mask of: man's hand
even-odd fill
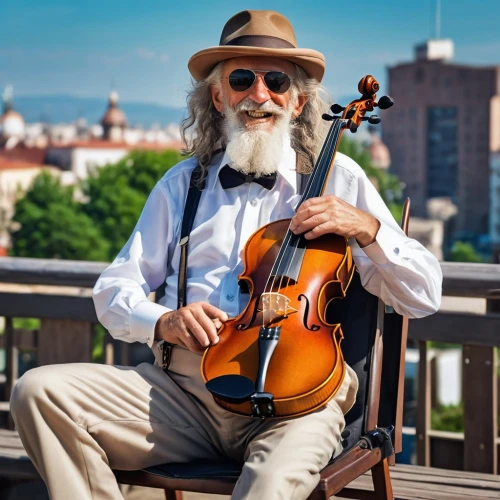
[[[217,332],[223,322],[227,321],[228,317],[226,313],[211,305],[205,302],[195,302],[175,311],[168,312],[161,316],[158,320],[155,327],[155,340],[164,340],[170,343],[184,345],[191,351],[201,354],[208,346],[218,343],[219,339]]]
[[[377,233],[380,227],[380,222],[370,214],[359,209],[332,195],[308,199],[301,205],[292,219],[290,229],[296,234],[304,234],[305,239],[314,239],[324,234],[335,233],[348,238],[355,238],[361,247],[367,246],[375,241]]]

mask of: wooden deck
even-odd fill
[[[417,499],[434,500],[453,500],[481,498],[491,498],[500,499],[500,476],[460,471],[455,471],[425,467],[399,464],[391,468],[391,474],[395,498],[405,500]],[[35,480],[39,477],[33,466],[27,457],[18,435],[15,431],[0,429],[0,477],[23,480]],[[126,499],[155,500],[165,498],[161,492],[156,490],[134,488],[126,495]],[[349,486],[350,490],[356,494],[373,491],[371,476],[367,473],[353,482]],[[201,500],[230,499],[226,496],[185,493],[185,500]],[[32,500],[37,500],[37,496],[31,496]]]

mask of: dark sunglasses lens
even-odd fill
[[[289,77],[285,73],[272,71],[265,74],[264,80],[269,90],[275,93],[285,93],[290,87],[291,82]]]
[[[248,90],[253,84],[255,79],[255,75],[252,71],[243,69],[237,69],[232,72],[229,76],[229,84],[231,88],[235,91],[240,92]]]

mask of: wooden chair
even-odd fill
[[[346,426],[342,434],[344,451],[323,469],[319,483],[309,498],[313,500],[325,500],[338,493],[343,497],[360,498],[393,499],[389,467],[395,463],[395,453],[402,451],[402,419],[405,359],[408,321],[384,305],[382,301],[365,290],[356,271],[345,300],[334,301],[336,307],[329,311],[330,319],[341,323],[344,334],[342,348],[346,362],[355,370],[359,379],[359,389],[355,404],[346,416]],[[119,483],[165,489],[166,500],[181,500],[183,491],[216,494],[231,494],[241,471],[242,464],[229,461],[196,461],[188,463],[165,464],[138,471],[114,471]],[[349,488],[349,483],[370,469],[372,474],[374,493],[357,491]],[[409,214],[409,199],[405,204],[402,226],[407,232]]]

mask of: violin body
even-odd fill
[[[269,362],[264,390],[274,396],[274,416],[281,417],[306,414],[322,406],[333,397],[341,385],[345,374],[345,365],[340,346],[343,335],[339,324],[329,324],[326,320],[326,309],[333,300],[344,297],[354,271],[354,267],[350,249],[345,238],[334,234],[328,234],[307,242],[307,248],[297,281],[286,278],[277,278],[271,288],[268,278],[291,221],[287,219],[270,223],[256,231],[249,239],[244,249],[244,272],[238,277],[247,284],[250,292],[250,301],[241,315],[225,322],[219,332],[219,342],[205,351],[202,361],[202,376],[206,382],[222,375],[241,375],[256,381],[259,365],[259,352],[258,343],[262,324],[270,327],[280,325],[280,338]],[[290,301],[273,317],[265,317],[265,300],[275,300],[278,294],[265,292],[279,289],[279,296],[286,296]],[[235,413],[252,416],[250,401],[238,402],[229,402],[214,396],[217,403],[224,408]]]

